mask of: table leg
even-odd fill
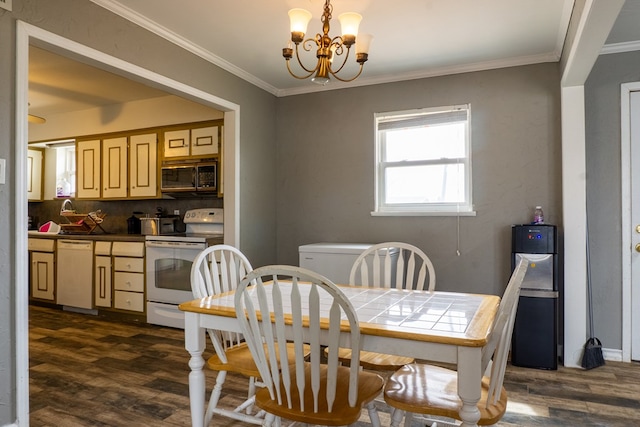
[[[205,346],[206,330],[199,327],[199,314],[185,311],[185,348],[190,354],[189,366],[191,370],[189,377],[189,391],[192,427],[204,427],[205,407],[205,376],[203,370],[205,362],[202,356]]]
[[[466,427],[477,426],[477,422],[480,418],[480,413],[477,404],[481,396],[481,383],[482,379],[481,364],[481,357],[482,353],[480,347],[458,347],[458,390],[459,396],[463,404],[460,410],[460,417],[462,421],[462,426]]]

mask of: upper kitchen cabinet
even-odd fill
[[[77,175],[76,198],[100,199],[101,195],[101,140],[93,140],[77,141],[76,149],[77,155]]]
[[[42,172],[43,166],[43,149],[36,149],[28,148],[27,165],[27,174],[28,180],[27,184],[28,198],[29,201],[43,201],[43,176]]]
[[[101,199],[154,198],[158,197],[157,175],[158,171],[158,158],[157,149],[158,139],[156,131],[149,133],[117,136],[95,140],[77,141],[77,198]]]
[[[192,157],[219,157],[223,120],[218,121],[188,125],[179,128],[175,127],[170,128],[164,131],[163,136],[163,159],[169,160]]]
[[[127,198],[127,137],[118,137],[116,138],[104,139],[102,142],[102,199],[119,198]]]
[[[156,198],[158,191],[158,174],[157,170],[158,158],[157,148],[158,142],[156,133],[150,134],[136,135],[130,136],[129,147],[129,196],[137,198]]]

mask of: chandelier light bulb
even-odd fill
[[[358,31],[359,25],[362,19],[362,15],[352,12],[344,13],[339,15],[338,19],[341,25],[342,35],[345,45],[349,44],[353,44],[356,38]]]

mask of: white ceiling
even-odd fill
[[[313,14],[307,36],[320,32],[320,21],[324,0],[179,0],[91,0],[96,3],[156,33],[262,88],[278,96],[337,88],[536,63],[559,61],[574,0],[393,0],[333,0],[334,10],[330,35],[338,35],[340,30],[337,16],[344,11],[355,11],[364,16],[359,30],[374,36],[363,74],[354,83],[346,84],[334,80],[326,87],[320,87],[307,80],[297,80],[289,75],[281,53],[289,38],[288,9],[295,7],[305,8]],[[30,54],[29,97],[30,113],[42,116],[163,95],[160,91],[34,47]],[[619,46],[635,46],[640,37],[640,0],[628,0],[607,42]],[[315,54],[306,51],[308,64],[315,62]],[[352,68],[343,70],[347,77],[356,71]]]

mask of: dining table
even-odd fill
[[[362,350],[370,351],[456,365],[458,373],[458,393],[462,403],[460,417],[464,427],[476,426],[480,416],[477,404],[481,396],[481,381],[483,374],[481,369],[482,349],[487,343],[500,301],[499,296],[468,293],[351,286],[339,286],[356,310],[361,333]],[[181,303],[178,307],[185,313],[185,347],[190,356],[189,391],[192,427],[204,427],[205,399],[205,378],[203,353],[206,347],[206,329],[241,332],[234,305],[234,291]],[[343,334],[349,334],[348,328],[343,328]]]

